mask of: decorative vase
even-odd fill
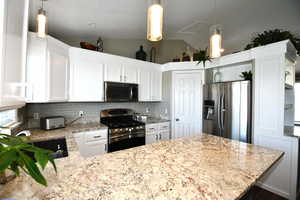
[[[140,50],[136,52],[136,59],[146,61],[147,55],[145,51],[144,52],[143,47],[141,44],[140,49]]]
[[[182,61],[190,61],[190,56],[188,55],[184,52],[182,56]]]
[[[97,51],[102,52],[104,51],[103,45],[103,41],[101,37],[99,37],[97,41]]]

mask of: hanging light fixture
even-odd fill
[[[42,38],[46,37],[47,31],[47,19],[46,12],[43,7],[43,5],[44,1],[48,1],[46,0],[41,0],[42,2],[42,6],[38,11],[36,24],[36,28],[37,36]]]
[[[222,40],[221,25],[217,24],[216,13],[215,16],[215,23],[210,29],[210,57],[212,58],[216,58],[220,57],[222,52],[224,52],[224,49],[222,49]],[[216,0],[214,2],[214,12],[217,13],[216,4]]]
[[[147,39],[151,41],[158,41],[162,40],[163,36],[162,37],[163,21],[163,8],[161,4],[160,0],[151,0],[152,2],[149,8],[148,9],[147,29]]]
[[[223,49],[222,48],[222,37],[220,25],[214,25],[211,27],[210,47],[210,57],[213,58],[217,58],[221,56],[221,53],[225,50]]]

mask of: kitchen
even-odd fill
[[[19,175],[0,187],[0,198],[27,199],[238,199],[256,198],[258,191],[271,195],[264,198],[296,199],[299,189],[299,141],[294,132],[294,99],[299,42],[292,37],[259,45],[254,44],[243,50],[254,31],[250,30],[232,47],[228,25],[220,16],[226,14],[231,19],[226,4],[257,9],[257,19],[264,14],[257,3],[207,2],[202,14],[211,19],[203,24],[204,16],[176,15],[189,9],[193,14],[200,11],[179,1],[145,2],[130,1],[114,3],[94,1],[88,5],[82,0],[73,5],[69,0],[55,1],[24,0],[21,4],[16,0],[1,2],[1,47],[0,111],[1,133],[14,136],[24,134],[33,146],[52,150],[58,173],[49,165],[39,168],[45,179],[38,179],[21,171]],[[293,29],[298,22],[291,13],[300,5],[292,0],[282,6],[279,1],[273,5],[274,12],[279,9],[285,10],[282,15]],[[257,30],[261,32],[269,28],[266,24],[271,23],[267,18]],[[281,30],[276,29],[265,34],[286,34]],[[273,26],[284,29],[279,20]],[[9,159],[4,160],[5,150],[0,160],[7,164]],[[6,176],[10,177],[12,170],[5,170]],[[81,17],[73,18],[80,12],[85,14]],[[112,12],[123,13],[114,18]],[[222,45],[219,36],[223,35],[224,30],[224,40]],[[222,27],[216,25],[218,20],[222,21]],[[18,137],[11,137],[15,140],[23,144]],[[172,20],[178,20],[174,28]],[[114,24],[120,24],[118,32]],[[209,45],[209,50],[200,50]],[[110,24],[103,19],[109,17]],[[40,166],[39,158],[34,157]],[[200,4],[192,0],[191,4]],[[45,188],[42,183],[49,183]],[[174,29],[178,31],[171,36]],[[181,6],[182,10],[174,9]]]

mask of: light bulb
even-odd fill
[[[37,30],[37,36],[42,38],[46,37],[47,31],[47,21],[46,12],[42,9],[40,9],[37,16],[37,26],[36,24]]]
[[[211,36],[210,41],[210,57],[213,58],[217,58],[221,56],[221,52],[223,52],[224,51],[221,46],[222,38],[221,34],[216,32]]]
[[[163,36],[162,37],[163,19],[163,7],[159,4],[156,3],[156,4],[151,5],[148,9],[148,16],[147,35],[147,39],[151,41],[158,41],[162,40]]]

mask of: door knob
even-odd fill
[[[180,121],[180,119],[178,118],[176,118],[176,121]]]

